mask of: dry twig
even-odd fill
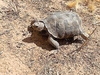
[[[80,47],[75,51],[80,51],[83,47],[87,45],[91,38],[92,33],[93,34],[97,27],[96,27],[89,36],[87,40],[83,43],[81,47]]]
[[[70,53],[68,53],[68,55],[73,53],[74,52],[79,52],[83,47],[87,45],[91,38],[91,36],[95,31],[97,28],[98,27],[96,27],[89,36],[87,40],[82,44],[82,46],[75,50]]]

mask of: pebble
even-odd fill
[[[98,42],[97,45],[98,46],[100,47],[100,42]]]

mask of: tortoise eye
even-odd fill
[[[39,26],[34,26],[37,28]]]

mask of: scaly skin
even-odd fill
[[[89,35],[86,33],[82,33],[81,36],[83,39],[88,40]]]
[[[48,38],[48,42],[54,47],[58,49],[59,47],[59,43],[55,40],[54,40],[52,36],[49,36]]]

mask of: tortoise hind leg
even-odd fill
[[[84,32],[84,33],[81,34],[81,37],[86,40],[88,40],[89,35],[88,34]]]
[[[49,36],[48,38],[48,42],[54,47],[58,49],[59,47],[59,43],[55,40],[54,40],[52,36]]]

